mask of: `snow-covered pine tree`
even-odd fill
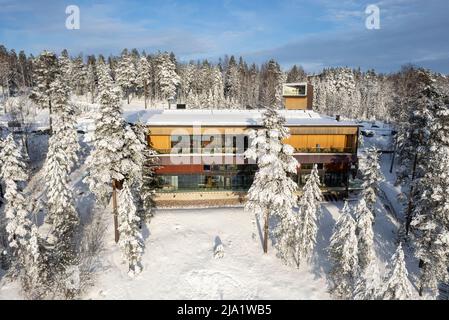
[[[125,48],[122,53],[121,58],[119,59],[117,67],[115,71],[116,75],[116,80],[117,84],[121,87],[127,99],[127,103],[130,104],[130,95],[135,89],[137,82],[137,78],[138,76],[135,64],[132,55],[131,56]]]
[[[19,277],[23,292],[27,297],[35,299],[41,298],[45,293],[48,277],[45,255],[40,252],[41,245],[38,243],[40,238],[36,226],[32,224],[27,206],[27,201],[23,192],[24,187],[28,177],[26,170],[26,165],[21,155],[20,148],[14,141],[12,133],[6,139],[4,147],[0,152],[0,157],[3,161],[3,165],[0,171],[0,180],[4,181],[6,187],[5,194],[6,203],[5,207],[6,221],[7,221],[6,230],[8,234],[9,246],[11,247],[14,260],[13,268],[11,269],[11,273]]]
[[[14,140],[13,135],[9,134],[0,153],[0,157],[3,163],[0,173],[0,177],[5,186],[5,191],[4,198],[6,201],[5,207],[6,229],[8,236],[8,242],[14,256],[22,255],[22,251],[27,242],[27,238],[31,226],[31,222],[28,217],[29,213],[27,209],[27,202],[23,193],[23,189],[28,178],[26,166],[19,147]]]
[[[205,60],[198,69],[198,77],[197,81],[198,83],[197,87],[199,94],[200,103],[199,108],[214,108],[213,93],[212,91],[213,87],[213,82],[212,75],[213,71],[211,66],[209,62]]]
[[[224,103],[224,87],[222,73],[218,67],[213,67],[212,74],[212,87],[213,103],[215,108],[220,108]]]
[[[279,110],[282,106],[282,84],[284,81],[284,75],[280,69],[279,65],[276,61],[272,59],[263,67],[262,74],[262,85],[260,88],[260,102],[264,105],[268,105],[273,106]]]
[[[231,105],[232,109],[240,105],[239,99],[241,95],[241,87],[239,73],[239,69],[234,57],[235,56],[231,56],[225,73],[224,94],[226,98]]]
[[[54,214],[64,214],[64,207],[59,203],[65,199],[71,198],[71,192],[66,185],[69,181],[67,176],[70,174],[78,159],[77,153],[79,149],[78,137],[76,129],[76,121],[73,109],[69,102],[69,89],[64,80],[62,75],[57,75],[51,86],[51,95],[53,102],[54,112],[52,116],[54,125],[54,139],[49,139],[49,154],[47,155],[46,172],[47,198],[49,210],[46,218],[48,222],[52,222],[55,218]],[[63,189],[67,194],[63,196]],[[58,176],[56,181],[54,175]],[[60,186],[65,186],[62,190]]]
[[[129,270],[129,275],[132,276],[139,273],[142,269],[141,263],[140,262],[144,247],[141,231],[139,230],[140,220],[136,212],[136,208],[132,194],[126,181],[124,181],[122,189],[119,194],[119,205],[118,209],[120,238],[119,245],[122,248],[124,256],[128,262]]]
[[[358,274],[357,280],[354,288],[353,297],[354,300],[376,300],[380,299],[381,284],[379,272],[376,263],[371,263],[365,270],[361,270]]]
[[[134,179],[132,179],[133,183],[136,187],[134,188],[135,194],[134,198],[137,199],[137,212],[142,222],[148,221],[153,215],[152,211],[155,205],[153,198],[154,198],[155,190],[154,185],[155,179],[154,170],[158,167],[157,162],[158,164],[157,152],[148,143],[147,136],[148,128],[139,121],[133,128],[136,137],[138,141],[132,141],[133,144],[139,144],[134,148],[130,149],[141,150],[142,158],[137,153],[134,157],[135,161],[141,169],[141,171],[136,173]]]
[[[68,87],[72,85],[72,81],[71,77],[72,73],[72,62],[69,57],[67,50],[64,49],[58,59],[61,73],[68,83],[67,82]]]
[[[95,57],[93,57],[88,63],[86,77],[86,86],[89,93],[90,91],[91,99],[91,103],[94,103],[96,94],[98,78],[95,61]]]
[[[319,189],[320,184],[317,165],[315,164],[310,175],[309,176],[303,189],[303,193],[299,201],[298,224],[296,231],[297,236],[295,242],[295,261],[298,268],[302,260],[303,261],[307,261],[311,259],[316,241],[316,236],[318,228],[317,221],[320,211],[320,201],[322,201],[322,194],[320,188]]]
[[[192,103],[193,97],[196,93],[195,84],[195,79],[196,67],[194,64],[190,63],[184,66],[181,66],[180,79],[180,95],[181,93],[180,99],[188,104],[189,108],[195,105]]]
[[[130,126],[126,124],[122,117],[120,93],[119,89],[115,87],[110,76],[108,68],[103,62],[99,62],[99,81],[100,87],[99,96],[100,108],[95,120],[96,127],[95,134],[94,149],[87,160],[88,170],[88,175],[85,180],[88,184],[91,191],[95,194],[97,201],[106,206],[110,200],[112,191],[112,184],[119,188],[122,182],[127,184],[128,188],[137,188],[136,192],[140,192],[142,186],[143,174],[143,168],[145,161],[144,149],[146,148],[146,143],[141,131],[137,134]],[[114,209],[114,218],[116,224],[125,218],[120,216],[124,211],[115,210],[116,203],[113,201]],[[116,241],[120,240],[116,234]],[[116,230],[121,234],[120,229]]]
[[[144,205],[147,195],[142,194],[145,164],[148,153],[148,146],[145,140],[145,128],[140,122],[132,128],[129,124],[125,126],[125,130],[123,152],[123,158],[121,162],[121,171],[123,174],[133,195],[136,206],[137,214],[141,219],[141,223],[147,221],[151,215],[151,209],[147,212]]]
[[[250,133],[251,145],[245,153],[246,158],[257,161],[258,169],[255,175],[253,183],[248,192],[248,200],[245,206],[245,210],[255,214],[256,220],[263,216],[264,222],[264,252],[267,253],[268,235],[268,225],[270,217],[275,217],[278,221],[274,233],[277,238],[277,247],[279,255],[286,261],[291,250],[291,239],[295,226],[291,224],[295,221],[293,209],[297,204],[295,193],[297,189],[297,184],[291,179],[289,175],[297,172],[298,163],[293,156],[293,148],[289,145],[281,141],[289,136],[289,131],[284,125],[286,120],[274,108],[267,108],[263,115],[263,126],[264,128]]]
[[[52,121],[51,117],[52,113],[51,84],[54,80],[56,76],[60,71],[58,60],[55,54],[47,51],[43,51],[33,62],[33,80],[35,84],[29,97],[38,105],[42,108],[49,108],[49,119],[50,131],[52,131]]]
[[[449,248],[449,219],[448,215],[449,201],[447,194],[449,187],[449,141],[447,134],[449,127],[449,98],[437,86],[433,77],[429,76],[429,82],[421,94],[424,98],[419,104],[424,104],[428,114],[426,131],[429,137],[427,144],[427,152],[420,155],[421,168],[425,174],[419,174],[414,185],[412,213],[413,218],[412,225],[415,236],[416,255],[420,260],[421,269],[420,286],[420,295],[424,289],[429,289],[434,296],[438,293],[438,283],[448,280]]]
[[[68,275],[77,263],[76,233],[79,222],[78,214],[75,207],[73,191],[70,185],[70,174],[77,160],[77,152],[79,148],[75,117],[72,107],[68,101],[70,91],[62,75],[58,75],[51,85],[52,99],[54,103],[54,134],[50,137],[47,157],[44,169],[45,173],[46,192],[48,208],[46,220],[52,227],[48,242],[51,249],[49,260],[53,281],[59,284],[67,284]],[[75,291],[69,287],[63,287],[63,294],[67,297],[73,297]]]
[[[147,105],[148,99],[150,93],[151,77],[152,79],[151,70],[151,66],[146,56],[141,56],[138,62],[137,71],[137,83],[139,87],[143,90],[144,97],[144,101],[145,109],[147,109]]]
[[[374,262],[376,258],[374,248],[374,237],[373,228],[374,218],[371,212],[367,207],[366,203],[363,197],[357,201],[358,203],[354,209],[356,217],[356,232],[358,240],[358,258],[359,266],[362,273]]]
[[[0,207],[2,206],[4,202],[3,200],[4,192],[2,180],[0,178]],[[4,147],[4,141],[0,134],[0,153],[1,153]],[[0,157],[0,173],[4,162],[4,159]],[[0,231],[1,233],[2,220],[1,222],[2,218],[0,215]],[[0,239],[0,245],[1,243],[1,237]]]
[[[429,108],[433,95],[429,95],[428,90],[433,82],[432,75],[425,70],[416,70],[412,68],[409,70],[402,70],[397,81],[397,90],[401,93],[394,96],[395,119],[398,124],[398,158],[399,166],[396,171],[398,183],[408,183],[417,178],[422,177],[426,169],[421,166],[426,162],[421,160],[429,153],[428,148],[429,134],[428,127],[433,115]]]
[[[310,185],[311,194],[312,194],[315,200],[315,203],[317,207],[317,214],[319,215],[321,212],[321,208],[320,203],[323,199],[323,196],[320,188],[321,184],[317,164],[314,164],[313,166],[310,174],[307,181]]]
[[[363,196],[365,200],[367,206],[370,211],[375,215],[375,205],[379,191],[379,186],[380,182],[384,180],[383,175],[380,168],[379,161],[379,152],[376,147],[372,147],[366,150],[366,158],[362,160],[361,166],[364,181],[362,185],[363,189]]]
[[[79,56],[75,58],[72,62],[72,69],[71,67],[72,73],[71,78],[72,84],[71,88],[72,87],[74,91],[77,95],[83,95],[85,87],[87,74],[86,67],[83,60],[83,56],[80,54]]]
[[[72,105],[69,101],[70,95],[70,89],[67,82],[62,74],[58,74],[51,85],[51,95],[53,103],[54,114],[52,116],[54,119],[55,132],[57,130],[60,137],[63,141],[62,145],[65,155],[65,162],[67,165],[67,172],[70,172],[73,168],[78,160],[78,156],[77,154],[80,148],[78,140],[78,136],[76,128],[76,120],[75,111]]]
[[[34,225],[32,225],[30,235],[27,243],[26,252],[23,263],[25,268],[21,270],[20,279],[23,293],[28,298],[34,300],[45,298],[48,293],[48,291],[50,280],[47,257],[45,251],[43,250],[44,246],[41,238],[38,232],[38,228]]]
[[[98,112],[95,117],[94,149],[87,159],[88,174],[85,181],[88,183],[90,191],[94,193],[97,201],[106,206],[110,199],[112,191],[112,180],[120,181],[124,179],[121,169],[122,150],[124,145],[124,122],[122,117],[121,104],[121,94],[120,89],[113,84],[109,68],[104,62],[100,61],[98,65],[99,81],[99,91],[98,100],[100,105]]]
[[[75,207],[73,191],[69,184],[69,164],[64,151],[63,138],[65,131],[59,129],[55,123],[55,133],[49,140],[49,147],[45,167],[46,190],[48,206],[48,213],[47,220],[52,226],[50,235],[47,241],[51,248],[50,262],[52,277],[56,283],[66,283],[66,272],[77,264],[76,232],[79,222],[78,214]],[[75,292],[64,287],[64,295],[71,297]]]
[[[68,158],[66,153],[65,136],[69,133],[67,129],[59,125],[60,119],[55,124],[55,133],[49,140],[49,147],[45,167],[45,176],[47,192],[48,213],[47,220],[52,223],[53,229],[52,235],[54,236],[53,242],[61,259],[68,262],[74,254],[74,246],[73,239],[75,230],[79,223],[79,219],[74,204],[73,191],[69,184],[69,177],[71,170],[72,163],[70,158]]]
[[[401,243],[392,257],[389,266],[389,271],[384,281],[384,286],[381,297],[385,300],[406,300],[412,298],[412,288],[410,283],[408,279],[408,271],[407,271],[404,259],[404,254]]]
[[[157,61],[157,76],[160,93],[160,98],[166,100],[175,97],[178,86],[180,82],[180,78],[176,71],[176,64],[171,60],[170,55],[166,52],[159,54]]]
[[[351,209],[348,203],[346,201],[342,211],[341,209],[341,214],[336,224],[330,241],[329,252],[332,268],[330,274],[330,278],[332,283],[331,292],[340,298],[348,299],[352,296],[358,272],[358,246],[357,237],[355,233],[356,229],[356,224],[352,216]]]
[[[307,75],[304,70],[301,66],[294,65],[288,72],[286,81],[289,83],[293,83],[306,81],[307,79]]]

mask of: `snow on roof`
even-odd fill
[[[131,123],[135,123],[139,121],[146,125],[157,126],[190,126],[194,125],[211,126],[262,126],[262,115],[263,111],[253,110],[201,110],[185,109],[183,110],[150,110],[130,111],[124,112],[125,119]],[[324,116],[310,110],[281,110],[280,112],[286,119],[286,125],[291,127],[298,126],[358,126],[354,121],[337,121],[334,117]]]

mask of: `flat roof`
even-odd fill
[[[203,110],[193,109],[171,110],[151,110],[125,111],[124,116],[127,122],[134,123],[139,121],[146,125],[155,126],[190,126],[194,125],[209,126],[261,126],[263,110]],[[286,119],[286,125],[290,127],[301,126],[310,126],[355,127],[359,125],[352,121],[348,121],[344,120],[338,121],[333,117],[322,115],[310,110],[281,110],[279,111]]]

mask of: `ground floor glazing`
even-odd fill
[[[201,172],[193,173],[182,173],[158,174],[156,177],[156,188],[158,192],[176,192],[209,191],[246,191],[251,187],[257,167],[256,165],[232,165],[210,166],[205,166]],[[339,188],[346,189],[354,178],[350,170],[333,170],[324,164],[318,164],[318,171],[323,188]],[[292,179],[297,182],[300,187],[304,185],[312,168],[312,164],[302,164],[300,169],[297,174],[292,175]]]

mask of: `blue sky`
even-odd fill
[[[60,52],[65,47],[72,54],[119,54],[124,47],[148,51],[173,51],[181,61],[204,58],[216,60],[225,54],[241,55],[249,61],[259,63],[275,57],[285,69],[294,64],[301,64],[309,71],[316,71],[329,66],[344,66],[370,68],[385,72],[398,70],[402,64],[413,63],[444,73],[449,73],[449,0],[443,0],[323,0],[281,0],[277,1],[257,0],[182,0],[150,1],[136,0],[100,1],[0,0],[0,43],[11,49],[20,50],[35,54],[44,49]],[[365,28],[365,9],[368,4],[376,4],[380,8],[381,30],[369,30]],[[74,4],[80,8],[81,26],[80,30],[66,30],[65,25],[65,7]]]

